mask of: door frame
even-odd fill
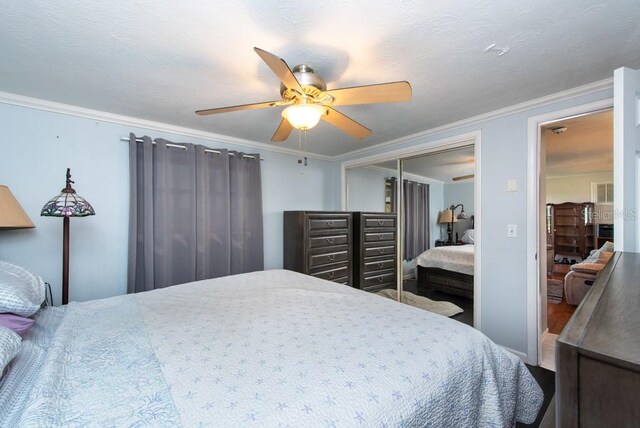
[[[397,160],[424,155],[444,150],[471,145],[474,144],[474,207],[475,225],[474,237],[476,242],[474,252],[474,312],[473,327],[481,331],[481,250],[482,246],[481,229],[482,220],[481,199],[481,130],[469,132],[389,151],[341,162],[341,210],[347,210],[347,185],[346,172],[347,168],[362,166],[388,161]],[[402,248],[397,241],[397,248]],[[397,240],[401,239],[400,234],[398,234]]]
[[[613,108],[613,97],[594,102],[530,117],[528,121],[527,142],[527,285],[527,362],[532,365],[538,365],[541,357],[541,341],[544,331],[541,326],[542,319],[542,305],[546,303],[546,295],[542,296],[542,289],[541,264],[540,259],[546,256],[546,247],[543,252],[540,246],[543,238],[546,239],[546,230],[540,226],[540,193],[539,184],[541,176],[540,166],[541,150],[541,130],[543,125],[560,120],[578,116],[586,115],[600,111]]]

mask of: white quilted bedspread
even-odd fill
[[[144,293],[69,305],[30,384],[22,384],[15,393],[26,394],[26,403],[0,426],[84,426],[349,427],[419,427],[512,426],[516,420],[532,423],[542,403],[542,392],[522,362],[477,331],[453,320],[348,287],[286,271],[274,270],[192,283]]]

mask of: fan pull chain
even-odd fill
[[[303,132],[304,134],[303,143],[304,149],[304,153],[306,154],[307,150],[307,131],[306,128]],[[304,166],[307,166],[307,156],[305,155],[304,158]]]
[[[298,147],[299,151],[303,152],[303,145],[304,147],[304,151],[306,154],[306,149],[307,143],[306,145],[307,137],[306,130],[302,131],[303,130],[299,130],[298,137],[299,135],[298,142]],[[304,156],[304,166],[307,166],[307,158],[308,157]],[[300,160],[299,158],[298,163],[302,163],[302,162],[301,158]],[[304,133],[304,137],[303,139],[303,135]]]

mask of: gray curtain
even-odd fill
[[[217,148],[218,153],[207,152],[205,146],[179,143],[184,148],[172,147],[173,143],[162,139],[155,139],[155,145],[147,135],[137,144],[135,134],[130,134],[130,212],[128,292],[139,292],[192,281],[263,269],[263,235],[260,161],[259,155],[246,155]]]
[[[429,220],[429,185],[406,180],[403,181],[404,201],[404,225],[405,229],[404,252],[404,259],[411,260],[429,248],[430,235]]]

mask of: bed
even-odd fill
[[[0,427],[29,426],[294,426],[513,426],[515,421],[533,422],[542,403],[543,393],[523,363],[515,356],[496,345],[477,330],[447,318],[339,284],[288,271],[272,270],[190,283],[142,293],[42,309],[35,315],[36,323],[24,337],[21,352],[10,362],[0,384]]]
[[[425,251],[414,260],[419,288],[428,294],[434,291],[440,291],[473,299],[474,283],[474,244],[469,244],[437,247]]]

